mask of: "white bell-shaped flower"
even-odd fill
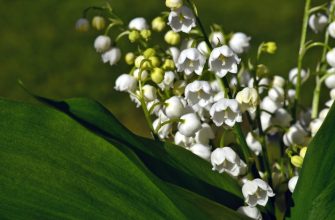
[[[329,112],[330,109],[328,108],[324,108],[326,109],[322,109],[319,114],[319,118],[324,120]]]
[[[211,148],[212,147],[201,144],[197,143],[195,144],[190,147],[190,151],[196,155],[208,161],[210,160],[211,152]]]
[[[222,32],[216,31],[218,32],[212,32],[209,37],[209,40],[213,47],[216,47],[222,45],[224,42],[224,36]]]
[[[260,105],[260,108],[268,112],[273,113],[279,108],[282,107],[281,103],[273,101],[269,96],[265,96],[267,97],[264,97]]]
[[[315,119],[310,122],[310,126],[309,126],[310,128],[312,137],[314,137],[320,128],[324,120],[325,119],[317,118]]]
[[[198,75],[202,75],[203,69],[206,62],[206,58],[195,48],[189,48],[182,51],[179,56],[176,64],[179,72],[185,72],[186,75],[190,75],[194,72]]]
[[[195,144],[195,139],[192,137],[187,137],[179,132],[178,130],[175,134],[174,139],[174,143],[177,145],[181,146],[185,148],[189,148],[191,145]]]
[[[252,133],[253,132],[249,132],[246,137],[246,141],[248,146],[255,154],[256,155],[258,156],[259,155],[262,153],[262,147],[260,142],[256,139]]]
[[[335,74],[332,74],[325,79],[325,85],[328,87],[326,88],[333,89],[335,88]],[[328,72],[330,72],[329,69]],[[335,70],[334,68],[331,69],[334,69]]]
[[[134,92],[136,90],[137,86],[137,80],[132,76],[128,74],[121,74],[116,80],[114,89],[118,91]]]
[[[112,48],[102,54],[102,59],[104,63],[105,63],[109,62],[112,66],[118,63],[121,58],[121,51],[120,49],[116,47],[112,47]]]
[[[242,191],[244,198],[245,196],[245,201],[249,206],[254,207],[258,204],[259,205],[264,206],[267,204],[269,197],[272,197],[276,194],[274,194],[272,189],[271,188],[266,182],[261,179],[257,178],[258,179],[250,180],[252,181],[247,180],[242,187]]]
[[[180,97],[174,96],[165,101],[165,113],[168,118],[173,119],[178,118],[182,115],[183,115],[185,109]]]
[[[97,37],[94,42],[94,46],[97,52],[101,53],[106,51],[110,48],[111,44],[111,40],[110,37],[109,37],[105,35],[101,35]]]
[[[133,19],[129,22],[128,27],[130,29],[138,30],[139,31],[149,29],[149,27],[145,18],[141,17],[138,17]]]
[[[202,126],[202,128],[200,130],[196,132],[195,136],[195,140],[196,142],[201,144],[208,145],[210,140],[215,138],[214,132],[212,128],[207,123],[203,123]]]
[[[316,33],[321,32],[326,26],[328,22],[328,17],[326,15],[319,13],[315,13],[317,14],[312,14],[309,19],[308,24],[309,22],[309,27]]]
[[[270,114],[267,112],[262,111],[260,116],[261,124],[262,128],[264,131],[268,129],[272,124],[271,120],[272,118],[271,114]]]
[[[228,72],[233,73],[237,73],[238,69],[238,64],[240,63],[240,59],[228,46],[224,45],[223,46],[215,48],[213,50],[210,55],[209,60],[209,70],[215,72],[216,75],[221,78],[225,76]]]
[[[328,53],[327,51],[326,58],[326,59],[328,63],[331,67],[335,67],[335,48],[331,49]]]
[[[293,102],[295,98],[296,91],[294,89],[290,89],[287,91],[287,95],[290,102]]]
[[[288,187],[291,193],[295,192],[294,191],[299,178],[299,176],[295,176],[291,178],[288,183]]]
[[[258,208],[249,206],[242,206],[237,209],[237,213],[238,212],[249,217],[249,218],[257,220],[262,220],[262,216],[260,210],[259,212]]]
[[[232,127],[234,126],[236,122],[242,122],[242,116],[240,111],[238,102],[234,99],[222,99],[217,102],[213,104],[210,110],[211,119],[212,119],[216,126],[220,126],[224,124],[229,125],[227,126]]]
[[[307,141],[307,133],[299,123],[295,123],[297,124],[292,125],[284,135],[283,137],[283,141],[286,146],[290,146],[295,145],[305,146]]]
[[[235,98],[240,105],[242,113],[248,110],[252,113],[255,112],[256,109],[259,102],[259,96],[257,90],[253,88],[251,88],[247,87],[242,90],[238,92]]]
[[[143,94],[143,98],[144,97],[146,101],[152,101],[156,99],[157,97],[157,89],[155,87],[148,84],[147,84],[142,87]]]
[[[171,55],[174,62],[175,63],[179,62],[178,61],[179,56],[180,54],[180,50],[178,48],[174,47],[170,47],[167,51],[167,53]]]
[[[275,102],[280,102],[284,101],[285,96],[285,92],[283,88],[281,87],[271,87],[273,88],[269,89],[268,93],[268,97],[269,97]]]
[[[298,72],[298,68],[294,68],[290,70],[289,75],[289,81],[294,85],[298,84],[297,83]],[[301,82],[303,83],[307,80],[309,76],[309,72],[306,72],[306,71],[302,69],[301,72]]]
[[[250,43],[251,37],[250,37],[245,34],[241,32],[236,32],[238,33],[234,33],[229,42],[229,46],[235,53],[240,54],[245,52],[249,49],[250,45]]]
[[[194,113],[190,113],[183,115],[180,119],[183,121],[178,123],[178,128],[179,132],[187,137],[189,137],[194,136],[197,131],[201,129],[201,123],[199,117]]]
[[[235,152],[232,148],[228,147],[225,147],[221,148],[217,148],[212,152],[211,157],[211,163],[213,167],[212,170],[216,170],[220,173],[226,172],[232,176],[236,177],[240,175],[244,175],[247,170],[246,164],[245,164]]]
[[[329,25],[327,30],[329,34],[332,38],[335,38],[335,21],[331,22],[333,23],[329,23],[331,24]]]
[[[210,49],[205,41],[201,41],[198,45],[197,48],[200,53],[206,57],[210,57],[209,56],[211,52]]]
[[[276,110],[271,119],[271,123],[274,125],[281,126],[279,127],[285,128],[290,126],[290,122],[292,121],[292,117],[290,113],[285,109],[284,108],[280,108]]]
[[[192,28],[196,26],[196,20],[194,15],[191,9],[185,6],[183,6],[179,8],[171,11],[168,17],[168,23],[174,32],[180,32],[188,33],[190,32]]]
[[[164,77],[162,82],[157,85],[162,89],[160,90],[165,90],[167,88],[172,88],[173,86],[173,85],[175,78],[176,77],[174,72],[172,71],[167,71],[164,73]]]
[[[279,87],[283,88],[285,85],[285,80],[282,76],[276,75],[273,77],[272,84],[272,86],[275,87]]]
[[[189,84],[185,87],[185,97],[189,104],[189,105],[193,106],[197,104],[201,107],[205,107],[206,106],[212,102],[212,90],[210,84],[206,81],[200,81],[196,80]]]

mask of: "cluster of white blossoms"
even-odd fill
[[[128,37],[129,42],[137,47],[135,51],[125,53],[124,60],[130,67],[130,72],[121,74],[116,80],[114,89],[123,92],[127,92],[136,106],[142,108],[153,136],[165,141],[171,141],[211,163],[213,171],[227,174],[238,181],[241,185],[246,206],[240,207],[239,212],[255,219],[262,219],[262,215],[256,206],[266,206],[267,202],[278,193],[283,193],[283,185],[293,193],[307,149],[307,145],[320,128],[335,98],[335,48],[330,50],[325,47],[324,52],[316,72],[317,87],[314,92],[312,108],[302,107],[296,103],[301,85],[309,79],[311,70],[306,70],[299,64],[285,75],[274,75],[266,65],[261,63],[261,56],[275,53],[277,45],[273,42],[264,42],[259,46],[256,59],[240,59],[242,54],[246,55],[250,47],[251,37],[241,32],[225,34],[220,26],[214,24],[211,28],[212,32],[207,36],[195,9],[191,3],[180,0],[165,0],[169,11],[156,18],[149,24],[145,18],[140,17],[132,19],[127,25],[110,11],[110,19],[96,16],[92,19],[92,26],[98,30],[105,30],[105,34],[98,36],[94,42],[94,48],[101,56],[103,62],[115,66],[121,59],[121,51],[116,45],[122,37]],[[317,12],[311,15],[308,23],[313,32],[322,33],[335,38],[335,23],[328,15]],[[330,89],[330,97],[323,109],[319,110],[319,99],[322,82]],[[80,18],[75,26],[82,32],[88,29],[89,21]],[[268,156],[273,148],[280,149],[279,159],[271,161]],[[153,33],[161,37],[165,44],[155,42],[152,38]],[[109,32],[115,30],[118,34],[114,41],[110,38]],[[305,50],[312,48],[314,44],[306,44]],[[250,168],[254,165],[258,168],[256,172]],[[111,22],[108,26],[105,24],[107,20]]]

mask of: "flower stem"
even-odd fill
[[[299,51],[298,56],[298,60],[297,69],[298,67],[297,79],[296,90],[295,99],[292,111],[293,115],[293,118],[296,119],[298,111],[297,110],[298,103],[300,98],[301,84],[302,60],[303,61],[304,54],[305,48],[306,39],[308,23],[310,4],[311,6],[311,0],[306,0],[305,3],[304,13],[302,26],[302,30],[301,34]]]

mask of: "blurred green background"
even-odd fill
[[[140,110],[130,101],[127,95],[113,90],[115,78],[129,68],[122,62],[116,67],[103,64],[93,47],[93,42],[98,33],[93,30],[87,33],[79,33],[74,30],[75,21],[82,16],[82,10],[88,6],[103,5],[106,1],[88,0],[1,0],[0,15],[0,96],[12,99],[33,101],[18,85],[16,80],[21,79],[30,89],[41,95],[56,98],[65,98],[82,96],[94,98],[104,104],[132,130],[137,133],[146,135],[146,126]],[[296,64],[304,0],[224,0],[196,0],[201,17],[207,27],[211,23],[222,24],[226,32],[235,31],[242,31],[252,36],[253,52],[259,43],[263,41],[276,41],[279,47],[277,54],[265,58],[264,62],[268,64],[273,73],[287,76],[288,71]],[[144,1],[130,0],[115,0],[110,2],[114,9],[125,21],[129,21],[132,17],[143,16],[150,20],[166,9],[163,0],[148,0]],[[312,64],[320,54],[316,51],[307,57],[306,63]],[[307,104],[310,100],[311,95],[302,97]],[[314,5],[325,1],[313,1]],[[310,36],[315,37],[310,31]]]

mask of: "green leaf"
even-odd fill
[[[166,183],[153,175],[138,158],[134,153],[127,148],[111,143],[91,132],[66,115],[53,109],[8,101],[0,100],[0,219],[7,219],[195,219],[242,219],[246,218],[232,210],[182,188]]]
[[[334,219],[335,195],[335,140],[334,136],[335,126],[335,106],[333,106],[329,112],[323,124],[318,132],[311,142],[308,148],[298,182],[293,195],[293,206],[288,214],[291,220],[310,219]]]
[[[95,133],[99,134],[105,138],[118,141],[132,148],[135,152],[153,173],[165,180],[188,189],[227,206],[231,208],[236,209],[243,204],[243,197],[241,192],[241,188],[233,178],[226,174],[221,174],[211,171],[211,167],[209,163],[191,153],[187,150],[178,146],[168,143],[159,142],[136,136],[121,124],[109,111],[96,101],[83,98],[76,98],[63,101],[56,101],[38,96],[34,96],[39,100],[60,110],[67,114]]]

